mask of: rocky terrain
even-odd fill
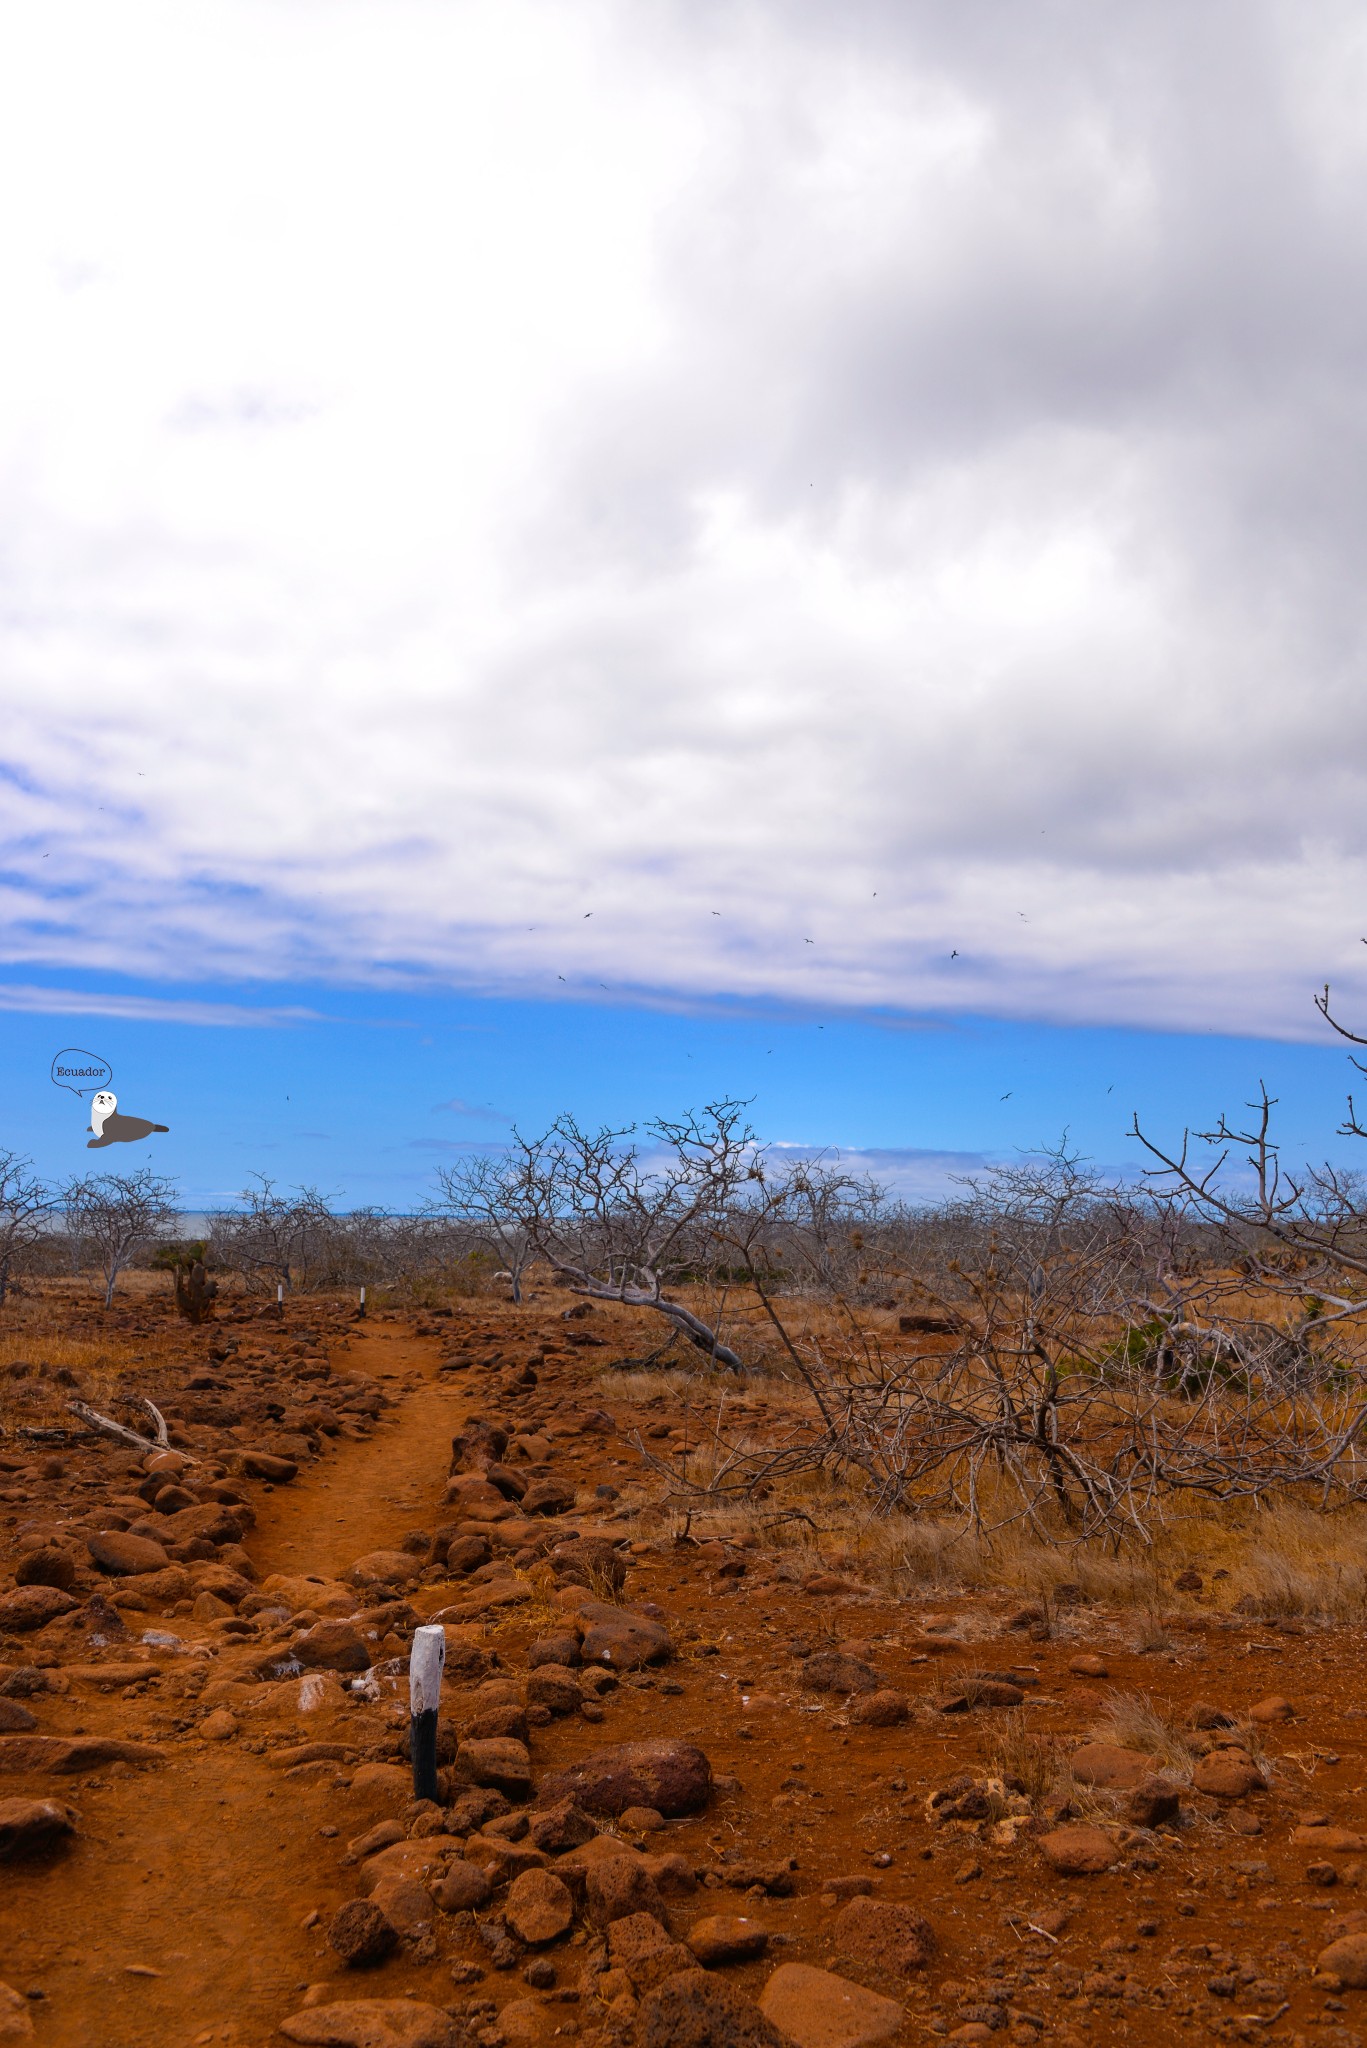
[[[637,1374],[625,1399],[602,1376],[623,1341],[612,1315],[548,1292],[520,1307],[474,1299],[414,1320],[310,1300],[273,1312],[239,1304],[127,1382],[165,1414],[170,1447],[151,1453],[100,1435],[0,1436],[0,2040],[122,2048],[287,2041],[337,2048],[483,2048],[568,2041],[636,2048],[849,2048],[890,2041],[1160,2041],[1174,2034],[1356,2044],[1367,2003],[1367,1797],[1361,1631],[1229,1615],[1195,1576],[1147,1626],[1059,1589],[1047,1605],[998,1592],[894,1602],[840,1565],[783,1547],[781,1517],[715,1523],[665,1501],[685,1421]],[[406,1650],[416,1624],[437,1620],[447,1635],[438,1803],[412,1799]],[[129,1347],[168,1310],[147,1303],[99,1323]],[[762,1432],[766,1393],[757,1384],[736,1402]],[[40,1344],[10,1382],[43,1376]]]

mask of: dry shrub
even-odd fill
[[[1190,1775],[1194,1755],[1182,1732],[1146,1694],[1117,1692],[1112,1694],[1090,1731],[1091,1738],[1148,1754],[1162,1764],[1167,1774],[1184,1779]]]
[[[990,1772],[1012,1786],[1016,1786],[1037,1805],[1057,1783],[1066,1766],[1058,1738],[1030,1729],[1026,1715],[1021,1710],[1011,1710],[999,1719],[985,1742],[985,1754]]]

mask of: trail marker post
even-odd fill
[[[366,1314],[366,1289],[363,1284],[360,1289],[359,1310],[360,1316],[364,1317]]]
[[[436,1757],[438,1713],[445,1656],[445,1632],[440,1624],[418,1626],[413,1635],[410,1656],[410,1740],[415,1798],[436,1802],[438,1798],[437,1765]]]

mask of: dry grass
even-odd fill
[[[1166,1774],[1181,1779],[1189,1777],[1193,1761],[1193,1752],[1183,1733],[1145,1693],[1113,1693],[1089,1732],[1093,1739],[1151,1755],[1163,1766]]]
[[[1006,1783],[1017,1787],[1036,1805],[1057,1784],[1066,1764],[1058,1738],[1032,1730],[1024,1712],[1012,1710],[1000,1717],[985,1741],[985,1755],[989,1770]]]

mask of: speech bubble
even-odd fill
[[[97,1055],[78,1048],[65,1048],[54,1057],[51,1067],[51,1078],[55,1085],[67,1089],[80,1097],[91,1094],[108,1085],[113,1077],[112,1067]]]

